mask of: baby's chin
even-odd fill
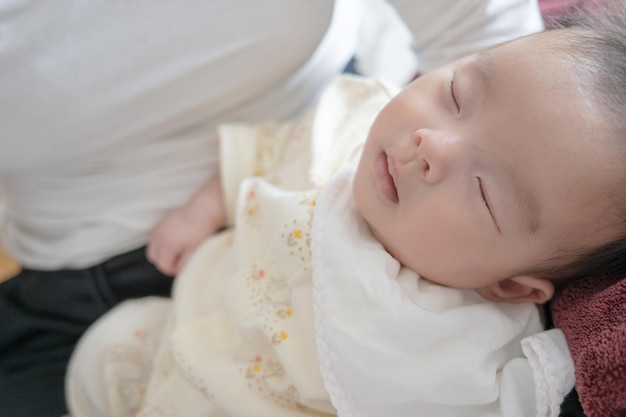
[[[402,263],[399,258],[399,254],[396,253],[393,248],[393,245],[389,244],[388,240],[385,238],[384,234],[381,233],[375,228],[364,218],[367,225],[372,235],[381,245],[385,250],[388,253],[395,259]]]

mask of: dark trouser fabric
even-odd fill
[[[158,272],[155,267],[146,260],[144,247],[115,257],[97,266],[81,270],[36,271],[24,269],[16,276],[0,285],[0,417],[58,417],[67,412],[64,399],[64,386],[65,368],[74,347],[81,335],[91,323],[115,305],[126,299],[151,295],[170,296],[172,279]]]

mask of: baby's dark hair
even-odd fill
[[[621,0],[588,0],[579,3],[577,7],[550,24],[544,33],[555,34],[559,41],[556,47],[561,47],[561,52],[570,57],[568,64],[573,65],[575,74],[585,76],[583,83],[586,92],[603,111],[611,115],[610,121],[621,134],[626,128],[626,117],[624,119],[626,84],[626,4]],[[619,137],[620,145],[625,146],[624,137]]]
[[[604,219],[598,219],[598,233],[609,234],[614,237],[611,241],[602,245],[582,250],[578,253],[563,253],[549,263],[560,266],[543,268],[538,272],[555,283],[557,287],[572,280],[605,276],[626,277],[626,4],[621,0],[598,1],[589,0],[551,24],[544,33],[537,36],[546,36],[553,39],[556,53],[565,56],[568,66],[580,83],[581,91],[598,110],[606,124],[606,130],[592,140],[606,140],[615,156],[621,158],[624,171],[611,187],[606,197],[614,209],[608,210]]]

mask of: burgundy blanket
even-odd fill
[[[576,380],[575,387],[578,393],[580,402],[587,417],[626,417],[626,279],[621,277],[619,279],[607,277],[601,280],[581,280],[570,284],[557,292],[551,304],[552,314],[555,327],[562,329],[566,337],[574,363]]]

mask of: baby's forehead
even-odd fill
[[[585,65],[581,65],[581,61],[589,55],[581,46],[585,41],[585,31],[573,29],[555,29],[546,31],[535,33],[496,45],[478,52],[476,56],[487,63],[493,63],[492,60],[505,59],[516,63],[522,67],[526,62],[533,65],[540,64],[534,68],[538,70],[547,69],[554,70],[555,75],[562,75],[565,79],[577,76],[578,71],[591,69]],[[505,57],[500,58],[500,52],[504,52]]]
[[[587,120],[594,129],[606,129],[607,122],[605,113],[606,107],[594,71],[594,65],[581,58],[584,54],[575,46],[574,35],[567,33],[575,31],[560,31],[554,30],[535,34],[499,45],[476,54],[475,61],[488,80],[497,77],[498,69],[507,68],[506,75],[500,81],[500,86],[505,88],[516,83],[520,88],[525,90],[532,87],[536,93],[536,103],[551,102],[553,107],[575,102],[577,107],[575,111],[577,118]]]
[[[598,220],[597,227],[604,227],[607,223],[603,213],[615,205],[614,197],[623,195],[625,189],[617,185],[625,177],[623,154],[610,144],[615,135],[608,126],[612,125],[593,95],[588,93],[580,82],[575,70],[570,70],[571,60],[563,53],[547,56],[543,56],[555,44],[550,36],[534,35],[487,50],[474,56],[476,65],[490,79],[489,84],[492,89],[487,98],[512,107],[508,111],[511,128],[520,130],[502,133],[515,138],[510,147],[524,156],[511,156],[516,173],[527,182],[526,187],[531,195],[539,194],[537,206],[551,206],[555,226],[559,223],[566,234],[581,237],[576,230],[576,222],[569,222],[559,218],[559,213],[586,223],[586,216],[578,216],[574,211],[583,210],[590,217]],[[589,223],[579,229],[587,228],[586,233],[593,233],[594,224]],[[501,114],[502,110],[491,106],[491,110]],[[516,141],[529,142],[525,146]],[[507,126],[499,125],[505,131]],[[551,165],[555,169],[545,169]],[[508,95],[508,100],[501,100]]]

